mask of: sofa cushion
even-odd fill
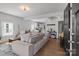
[[[40,40],[44,38],[42,37],[45,35],[41,34],[39,34],[35,36],[31,36],[31,39],[29,39],[29,42],[33,44],[34,44]]]
[[[34,44],[40,40],[43,39],[44,34],[41,33],[38,33],[38,34],[37,33],[36,34],[30,34],[31,33],[23,34],[21,35],[21,41],[26,42],[26,43],[31,43],[31,44]],[[36,34],[37,34],[37,35]]]

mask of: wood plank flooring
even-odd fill
[[[35,56],[64,56],[64,49],[60,47],[59,41],[57,39],[53,39],[49,38],[48,42],[37,52]]]

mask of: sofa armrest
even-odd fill
[[[17,42],[13,42],[12,45],[12,51],[18,55],[23,56],[32,56],[33,54],[33,45],[29,43],[23,42],[19,42],[21,41]]]

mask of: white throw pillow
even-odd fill
[[[26,32],[24,31],[20,31],[20,34],[24,34]]]
[[[29,42],[30,36],[30,34],[29,33],[21,35],[21,41]]]

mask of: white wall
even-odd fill
[[[25,23],[25,24],[22,24],[25,27],[26,30],[30,30],[31,29],[31,25],[34,24],[35,22],[31,20],[28,20],[28,19],[24,19],[23,23]],[[26,25],[25,25],[26,24]]]
[[[29,30],[31,25],[31,22],[28,20],[24,20],[22,21],[21,22],[20,27],[20,31],[22,31]]]
[[[0,38],[1,36],[1,19],[0,21]]]
[[[14,25],[14,30],[13,28],[14,32],[14,35],[18,33],[18,31],[23,31],[31,29],[31,24],[36,23],[34,21],[28,20],[24,18],[18,17],[8,14],[0,12],[0,35],[2,35],[1,32],[2,31],[1,28],[1,23],[2,21],[7,22],[12,22]],[[58,21],[64,20],[62,18],[58,18],[52,19],[48,18],[45,18],[39,20],[40,22],[41,20],[46,23],[47,24],[55,24],[55,26],[51,26],[53,27],[51,28],[57,32],[57,39],[58,37]],[[46,31],[47,31],[49,27],[48,28],[46,24]],[[42,20],[44,19],[44,21]]]
[[[54,32],[54,29],[57,33],[57,39],[58,37],[58,22],[55,20],[50,21],[46,22],[46,31],[50,30],[50,27]],[[55,24],[55,26],[47,26],[47,24]],[[49,20],[50,20],[50,19],[49,18]]]
[[[18,31],[22,31],[28,29],[29,26],[27,25],[27,21],[24,21],[24,19],[20,17],[15,16],[8,14],[0,12],[0,33],[1,37],[2,35],[1,22],[9,22],[13,23],[13,33],[14,35],[18,34]],[[11,36],[6,36],[9,37]],[[4,38],[4,37],[3,36],[3,38]]]
[[[57,32],[57,39],[58,37],[58,21],[63,21],[63,18],[59,17],[59,18],[52,19],[48,18],[48,21],[44,22],[46,23],[46,31],[47,31],[51,28]],[[55,26],[47,26],[47,24],[55,24]]]
[[[62,17],[58,17],[54,19],[46,18],[40,18],[32,19],[33,21],[29,21],[31,22],[29,24],[35,23],[33,22],[34,21],[38,22],[42,22],[45,23],[46,29],[45,31],[47,32],[49,28],[51,28],[57,32],[57,39],[58,37],[58,21],[63,21],[63,18]],[[55,24],[55,26],[47,26],[47,24]],[[26,19],[25,18],[25,20],[26,20]]]

